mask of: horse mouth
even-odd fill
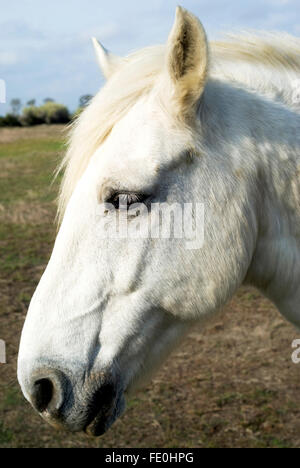
[[[88,435],[94,437],[98,437],[104,434],[118,418],[123,412],[125,408],[125,400],[123,392],[116,392],[116,390],[111,387],[110,388],[106,388],[104,393],[102,388],[97,391],[88,405],[88,415],[87,422],[84,428],[84,432]]]
[[[107,422],[109,421],[103,419],[102,415],[98,414],[90,424],[85,427],[84,431],[88,436],[95,437],[99,437],[103,435],[109,428],[113,423],[115,421]]]

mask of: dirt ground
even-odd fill
[[[300,447],[300,366],[291,362],[292,341],[300,337],[299,333],[283,319],[273,305],[254,289],[242,287],[232,300],[205,329],[195,328],[186,340],[168,360],[151,383],[128,402],[127,412],[101,439],[91,439],[84,435],[59,433],[45,424],[22,397],[16,378],[16,362],[20,335],[30,298],[48,260],[55,235],[54,215],[57,183],[50,185],[53,171],[64,149],[62,141],[64,128],[42,126],[37,128],[0,130],[0,339],[6,340],[8,363],[0,366],[0,447],[178,447]]]

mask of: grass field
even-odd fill
[[[126,414],[101,439],[90,439],[83,435],[72,435],[58,432],[46,425],[23,398],[16,379],[16,362],[20,335],[30,298],[49,258],[55,234],[55,202],[58,181],[51,185],[53,171],[63,152],[63,127],[55,126],[41,128],[0,130],[0,339],[6,340],[8,364],[0,366],[0,447],[237,447],[300,447],[300,367],[291,362],[291,340],[300,337],[292,327],[284,321],[269,301],[250,288],[242,288],[215,321],[204,330],[196,329],[165,365],[150,385],[129,401]]]

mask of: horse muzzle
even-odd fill
[[[33,372],[22,386],[26,397],[37,412],[51,425],[58,429],[63,429],[73,432],[83,431],[87,434],[95,437],[104,434],[125,409],[125,401],[122,386],[119,378],[113,377],[111,373],[105,372],[93,373],[88,375],[84,372],[76,376],[71,376],[61,370],[50,367],[43,367]]]

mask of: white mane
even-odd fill
[[[65,169],[59,197],[58,216],[60,220],[63,216],[66,206],[76,184],[86,168],[92,155],[109,134],[114,126],[129,110],[136,103],[138,99],[151,91],[164,69],[165,46],[156,46],[143,49],[128,56],[119,70],[105,85],[94,98],[90,104],[71,127],[68,151],[59,169]],[[289,104],[292,91],[292,83],[299,77],[300,65],[300,39],[286,34],[265,33],[257,34],[248,33],[243,35],[229,35],[227,41],[216,41],[210,43],[211,62],[210,71],[210,77],[238,83]]]

